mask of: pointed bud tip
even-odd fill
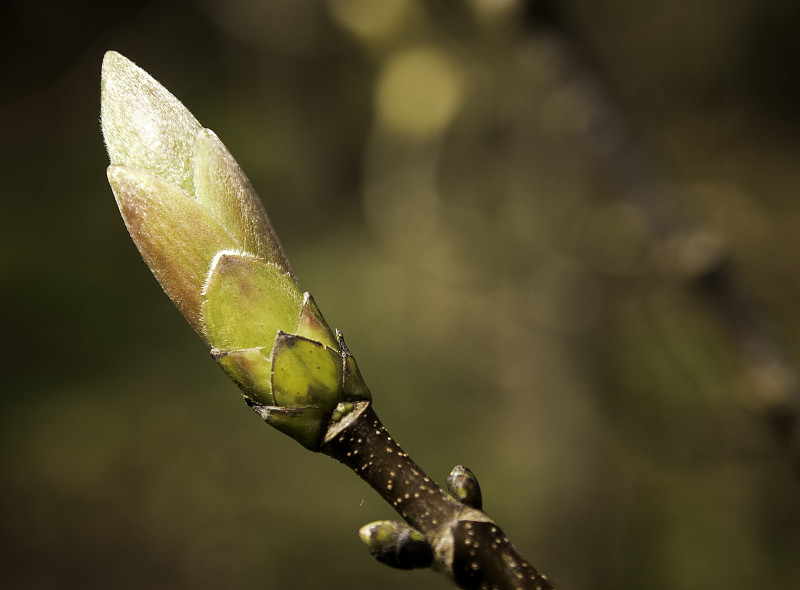
[[[111,163],[125,165],[145,170],[178,186],[190,194],[194,194],[193,175],[191,163],[195,136],[201,128],[200,124],[182,103],[146,72],[124,56],[114,51],[109,51],[104,55],[101,73],[101,127]]]
[[[107,50],[104,55],[102,65],[102,76],[105,77],[114,69],[119,65],[133,64],[129,59],[116,51],[112,50]]]

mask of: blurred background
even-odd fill
[[[800,495],[794,364],[800,356],[800,141],[800,4],[784,0],[631,1],[413,0],[186,0],[89,3],[8,2],[2,21],[0,280],[3,338],[0,419],[0,586],[7,588],[282,588],[447,588],[448,581],[434,572],[397,572],[373,562],[356,536],[359,526],[393,513],[351,472],[268,428],[250,411],[153,279],[126,233],[104,175],[107,160],[99,127],[99,76],[103,51],[115,48],[152,74],[222,138],[257,188],[304,289],[313,293],[330,324],[344,331],[389,430],[432,477],[441,482],[457,462],[470,466],[482,483],[486,509],[530,560],[565,589],[800,588]]]

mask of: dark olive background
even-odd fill
[[[735,344],[707,303],[664,266],[638,206],[580,132],[591,89],[558,77],[558,50],[533,26],[542,2],[440,2],[348,0],[201,0],[115,3],[11,2],[2,15],[0,290],[2,301],[2,393],[0,407],[0,586],[6,588],[445,588],[448,581],[433,572],[397,572],[373,563],[357,538],[357,528],[392,512],[346,469],[273,431],[250,412],[148,272],[128,237],[105,179],[106,158],[99,127],[99,73],[104,50],[119,50],[160,80],[227,144],[261,195],[303,288],[312,292],[331,325],[344,331],[389,429],[431,476],[442,482],[455,463],[468,464],[481,480],[486,508],[523,552],[564,589],[800,588],[800,488],[797,474],[768,431]],[[800,4],[777,0],[699,0],[690,3],[574,0],[557,4],[571,39],[632,130],[642,162],[667,190],[659,198],[687,226],[728,244],[740,280],[793,360],[800,354],[800,164]]]

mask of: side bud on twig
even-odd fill
[[[433,561],[434,554],[429,542],[423,533],[402,522],[385,520],[367,524],[360,529],[359,536],[375,559],[381,563],[399,569],[413,569],[430,567]]]
[[[460,465],[456,465],[447,478],[447,483],[448,491],[454,499],[471,508],[482,510],[482,496],[479,484],[475,475],[467,467]]]
[[[103,62],[101,90],[101,124],[111,163],[108,169],[109,182],[130,235],[159,283],[197,332],[211,348],[212,356],[239,386],[249,403],[271,424],[310,449],[317,450],[323,433],[339,405],[372,398],[341,336],[333,334],[310,295],[300,289],[259,198],[233,157],[214,133],[202,127],[189,111],[153,78],[118,53],[108,51]]]

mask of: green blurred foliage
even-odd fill
[[[443,588],[448,582],[432,572],[396,572],[372,562],[356,535],[362,523],[393,516],[373,493],[347,471],[263,425],[248,409],[150,275],[126,233],[105,178],[106,159],[98,124],[100,63],[105,49],[117,49],[148,70],[221,137],[257,187],[303,288],[312,292],[330,324],[344,331],[389,431],[440,482],[455,463],[467,464],[481,480],[485,507],[531,561],[564,588],[789,588],[800,587],[800,484],[765,426],[736,346],[709,306],[664,265],[644,212],[587,142],[585,117],[592,90],[560,74],[558,48],[531,25],[530,14],[542,3],[500,0],[445,3],[410,0],[189,0],[93,4],[15,2],[3,18],[2,153],[3,179],[0,273],[4,333],[0,438],[0,587],[21,588]],[[740,278],[792,355],[800,353],[799,276],[796,257],[800,209],[800,82],[800,8],[781,0],[703,0],[691,3],[573,0],[560,12],[599,80],[608,85],[639,142],[642,161],[662,178],[667,204],[682,222],[728,244]]]

